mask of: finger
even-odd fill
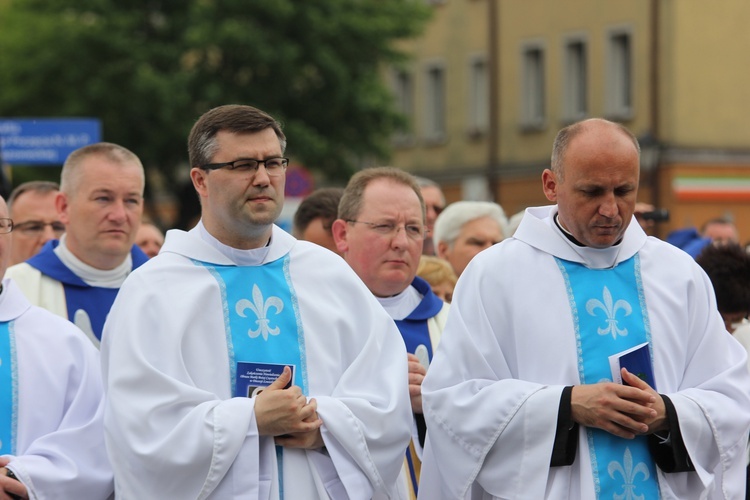
[[[283,389],[290,383],[291,379],[291,370],[289,366],[285,366],[283,370],[281,375],[268,386],[265,390],[279,390]]]
[[[610,421],[623,429],[624,431],[635,434],[643,434],[648,432],[648,425],[643,422],[636,420],[626,413],[614,412],[609,418]]]
[[[653,403],[656,399],[653,392],[648,390],[648,386],[646,383],[646,389],[625,385],[613,384],[615,393],[618,398],[634,402],[643,405],[647,405]]]
[[[420,374],[409,374],[408,381],[409,384],[412,384],[421,385],[425,377],[424,375]]]
[[[419,359],[415,354],[407,352],[407,358],[409,362],[415,362],[419,363]]]
[[[653,390],[651,386],[639,377],[633,374],[623,367],[621,371],[622,378],[624,382],[633,387],[646,391]]]
[[[421,394],[421,385],[417,385],[411,384],[409,386],[409,391],[410,397],[420,396]]]
[[[415,373],[417,374],[426,375],[426,370],[424,366],[420,363],[418,362],[411,362],[411,360],[408,364],[408,371],[410,374]]]

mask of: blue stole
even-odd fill
[[[580,264],[555,258],[558,266],[564,277],[573,318],[577,344],[579,376],[582,384],[613,382],[608,357],[645,342],[651,342],[650,326],[642,287],[639,256],[635,256],[611,269],[590,269]],[[642,500],[659,498],[659,488],[655,465],[649,452],[647,438],[641,435],[632,440],[620,438],[600,429],[586,428],[597,498]]]
[[[0,391],[2,395],[0,399],[0,455],[15,455],[16,442],[18,399],[17,370],[14,327],[12,322],[1,322],[0,327]]]
[[[226,341],[228,349],[231,386],[232,395],[237,387],[237,371],[238,363],[266,366],[272,371],[283,366],[293,366],[293,385],[299,386],[304,394],[308,395],[308,384],[304,332],[300,318],[297,299],[289,273],[289,253],[280,259],[260,266],[229,266],[197,261],[192,261],[197,265],[205,267],[216,280],[219,286],[223,308]],[[282,447],[277,447],[280,495],[283,499],[283,472]]]
[[[426,281],[419,277],[415,277],[411,284],[423,297],[419,305],[404,319],[395,321],[405,343],[407,352],[414,354],[419,350],[426,348],[427,360],[431,362],[433,354],[433,349],[426,321],[438,314],[444,305],[443,301],[432,292],[430,285]]]
[[[76,312],[80,310],[86,314],[91,324],[91,330],[97,339],[101,339],[104,323],[119,290],[115,288],[93,287],[87,284],[64,264],[53,251],[59,244],[58,239],[47,242],[39,253],[25,262],[47,276],[61,282],[65,295],[68,320],[80,326],[76,321]],[[134,270],[149,259],[137,246],[133,244],[131,255]]]
[[[407,352],[417,355],[422,362],[431,362],[433,355],[433,347],[431,343],[427,321],[439,313],[444,305],[443,301],[433,293],[429,283],[419,277],[415,277],[411,284],[424,297],[419,305],[404,319],[395,321],[406,346]],[[416,498],[418,491],[418,486],[421,474],[421,464],[412,441],[406,451],[406,461],[410,479],[409,492],[409,498]]]

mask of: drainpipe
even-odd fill
[[[499,0],[488,0],[488,66],[489,108],[488,155],[487,176],[488,186],[492,200],[499,203],[500,199],[499,191],[500,183],[499,165],[500,161],[500,103],[499,80],[499,39],[498,28]]]

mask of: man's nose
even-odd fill
[[[607,194],[602,202],[599,208],[599,213],[603,216],[609,218],[615,217],[618,213],[618,209],[616,197],[612,194]]]

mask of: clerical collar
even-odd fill
[[[610,247],[601,249],[589,247],[580,242],[565,228],[559,223],[558,213],[555,213],[553,220],[555,226],[565,238],[564,239],[569,245],[581,258],[586,266],[593,269],[609,269],[616,266],[622,246],[622,238]]]
[[[251,249],[239,249],[226,245],[210,234],[203,224],[201,219],[198,224],[199,233],[202,240],[214,248],[238,266],[255,266],[260,265],[264,262],[269,251],[271,242],[270,237],[267,244],[263,247]]]
[[[378,301],[383,307],[393,320],[402,320],[408,316],[418,307],[422,300],[422,296],[413,286],[409,285],[405,290],[398,294],[390,297],[376,297]]]
[[[104,270],[98,269],[83,262],[71,252],[66,243],[67,235],[63,235],[58,246],[53,250],[62,263],[89,286],[105,288],[120,288],[123,283],[132,270],[132,258],[129,251],[123,262],[116,267],[110,270]]]

